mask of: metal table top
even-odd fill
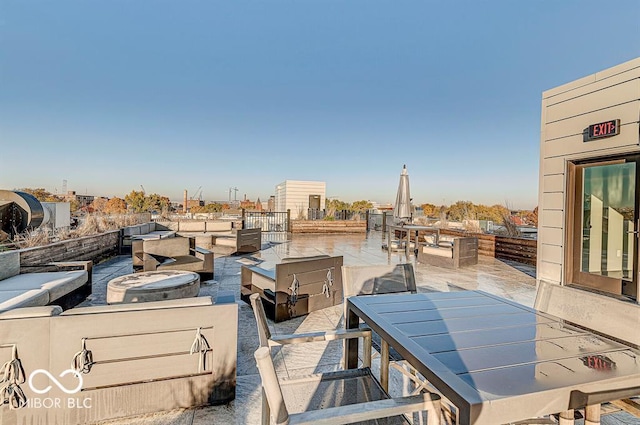
[[[572,406],[572,392],[580,391],[584,393],[605,392],[604,399],[610,391],[640,386],[640,351],[567,324],[555,317],[481,291],[463,291],[443,293],[395,294],[348,297],[347,328],[357,327],[358,316],[392,346],[459,409],[459,424],[494,425],[556,413],[583,406]],[[353,351],[357,344],[347,344],[349,367],[353,367]],[[621,397],[611,394],[611,400]]]

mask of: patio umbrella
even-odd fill
[[[411,212],[411,202],[409,184],[409,177],[405,164],[400,176],[400,180],[393,212],[394,217],[397,221],[404,222],[410,222],[412,217]]]

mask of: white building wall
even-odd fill
[[[565,255],[568,249],[567,228],[571,221],[566,214],[569,207],[567,194],[568,186],[567,178],[569,162],[615,155],[640,152],[639,142],[640,88],[640,57],[633,60],[544,92],[542,96],[539,189],[539,210],[537,272],[537,279],[563,285],[566,274]],[[606,121],[620,118],[620,132],[617,136],[590,142],[583,142],[583,130],[592,124]]]
[[[46,225],[54,229],[69,228],[71,224],[70,202],[41,202],[42,206],[45,211],[45,215]]]
[[[291,210],[291,215],[292,219],[298,219],[300,216],[306,218],[309,206],[309,195],[320,195],[320,209],[324,208],[326,196],[326,183],[318,181],[309,181],[287,180],[276,186],[275,195],[275,205],[276,211],[282,211]]]

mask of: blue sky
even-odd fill
[[[179,200],[185,188],[192,194],[201,186],[204,200],[228,199],[229,187],[238,187],[237,197],[266,200],[283,180],[319,180],[327,182],[327,196],[349,201],[364,199],[380,202],[393,202],[403,164],[407,164],[414,203],[448,204],[461,200],[531,209],[537,204],[541,92],[640,56],[640,1],[547,0],[543,1],[488,1],[264,0],[260,1],[66,0],[0,0],[0,188],[41,187],[59,193],[65,179],[69,190],[101,196],[122,196],[143,186],[148,191]]]

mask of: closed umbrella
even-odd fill
[[[405,164],[400,176],[400,180],[393,212],[394,218],[398,221],[404,223],[410,222],[412,217],[411,210],[411,203],[408,172]]]

